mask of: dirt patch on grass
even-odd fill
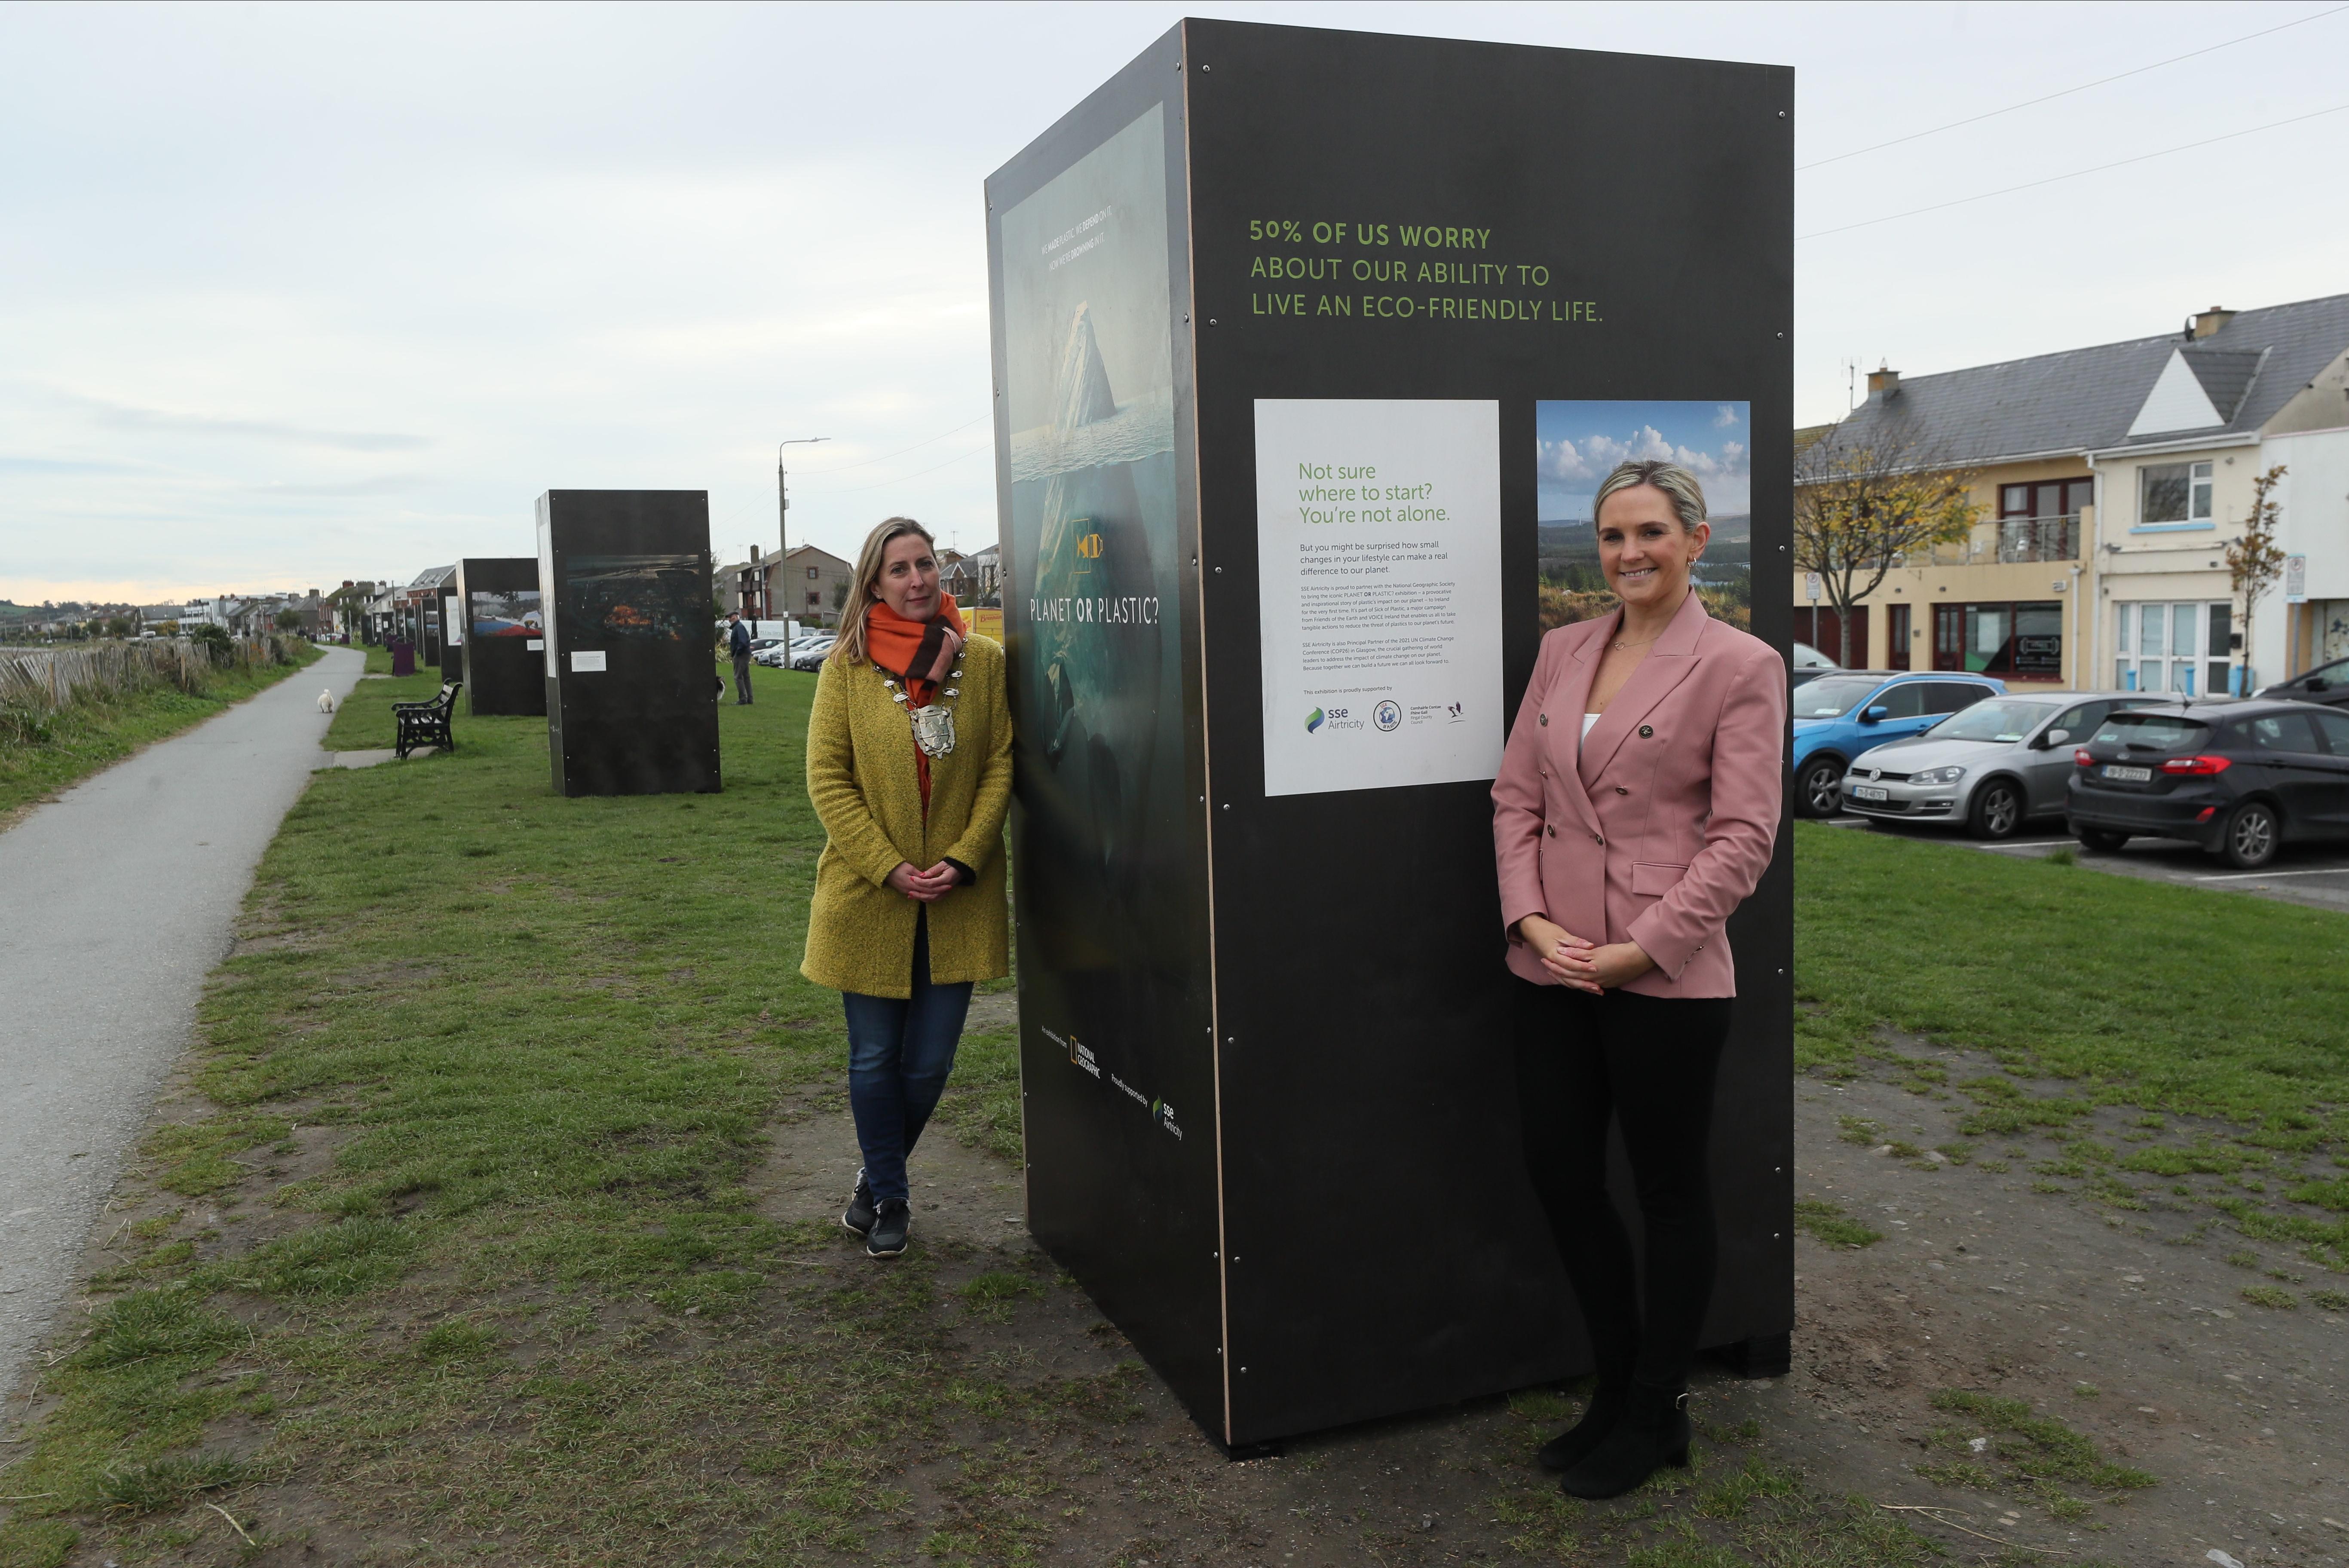
[[[591,1562],[626,1553],[591,1491],[498,1483],[495,1465],[558,1436],[573,1398],[613,1402],[669,1425],[657,1474],[696,1479],[674,1505],[695,1544],[673,1561],[721,1560],[727,1541],[794,1562],[1185,1563],[1738,1563],[1799,1542],[1806,1563],[1925,1563],[1933,1537],[1962,1559],[2191,1563],[2215,1545],[2247,1562],[2317,1564],[2337,1555],[2341,1443],[2328,1426],[2345,1326],[2309,1284],[2269,1279],[2307,1264],[2212,1224],[2210,1212],[2116,1212],[2030,1171],[2064,1144],[1984,1146],[1957,1130],[1976,1101],[1920,1079],[1912,1061],[1878,1077],[1798,1085],[1802,1194],[1880,1240],[1800,1243],[1795,1368],[1786,1379],[1745,1383],[1709,1367],[1698,1378],[1699,1464],[1612,1504],[1572,1503],[1531,1466],[1531,1450],[1575,1413],[1574,1391],[1537,1389],[1290,1440],[1276,1456],[1230,1461],[1024,1232],[1017,1168],[950,1135],[927,1138],[914,1158],[915,1249],[896,1264],[869,1260],[838,1220],[858,1159],[843,1094],[817,1082],[785,1101],[747,1191],[781,1238],[765,1284],[734,1310],[669,1309],[648,1298],[538,1284],[472,1290],[463,1259],[444,1259],[338,1315],[224,1296],[256,1339],[187,1380],[192,1389],[267,1388],[207,1419],[193,1449],[240,1478],[128,1526],[96,1529],[57,1562],[92,1565],[133,1549],[153,1563]],[[145,1260],[182,1243],[202,1260],[251,1253],[295,1226],[279,1199],[326,1171],[346,1131],[331,1098],[279,1108],[288,1130],[244,1158],[234,1181],[191,1198],[160,1184],[175,1167],[151,1159],[130,1172],[89,1255],[98,1284],[133,1284]],[[874,1382],[868,1433],[803,1449],[729,1390],[890,1349],[895,1336],[935,1403],[892,1426],[901,1377]],[[182,1088],[158,1108],[157,1132],[204,1126],[203,1104]],[[2064,1130],[2144,1131],[2117,1110],[2062,1117]],[[812,1470],[843,1491],[834,1519],[787,1477]],[[2240,1297],[2248,1283],[2297,1293],[2299,1306],[2258,1308]],[[218,1503],[261,1545],[248,1548],[207,1504]],[[1953,1076],[1982,1065],[1941,1055]]]
[[[2054,1084],[2019,1085],[2021,1097],[1947,1089],[1993,1075],[1988,1060],[1902,1037],[1881,1075],[1798,1083],[1799,1199],[1835,1208],[1883,1237],[1861,1247],[1800,1242],[1795,1375],[1762,1404],[1769,1447],[1804,1463],[1830,1486],[1891,1501],[1934,1504],[2002,1540],[2136,1563],[2199,1561],[2214,1547],[2248,1562],[2319,1564],[2341,1559],[2349,1533],[2326,1521],[2349,1519],[2338,1408],[2349,1329],[2337,1284],[2306,1243],[2245,1236],[2244,1226],[2283,1238],[2310,1213],[2273,1196],[2297,1155],[2245,1142],[2246,1130],[2085,1103]],[[2052,1459],[1950,1390],[2019,1402],[2087,1436],[2113,1461],[2158,1482],[2138,1487],[2085,1469],[2066,1480]],[[2051,1122],[1983,1138],[1979,1108],[2064,1099]],[[2192,1159],[2209,1169],[2189,1180],[2154,1174]],[[2292,1306],[2261,1306],[2246,1289],[2292,1295]]]

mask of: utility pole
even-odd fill
[[[785,439],[778,444],[779,552],[776,572],[788,572],[788,512],[787,475],[783,463],[783,449],[792,444],[814,444],[830,438],[821,437]],[[781,618],[785,623],[787,633],[792,614],[792,606],[787,595],[781,608]],[[767,607],[771,611],[774,607],[771,600]]]

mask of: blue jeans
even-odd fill
[[[843,992],[848,1036],[850,1103],[874,1200],[909,1199],[906,1161],[947,1084],[973,987],[972,982],[936,985],[930,983],[926,918],[917,917],[910,998],[897,999]]]

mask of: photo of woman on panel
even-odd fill
[[[1540,1450],[1571,1495],[1603,1499],[1635,1489],[1659,1466],[1687,1463],[1686,1381],[1712,1292],[1717,1248],[1706,1159],[1717,1064],[1729,1033],[1736,981],[1724,925],[1770,863],[1782,802],[1787,682],[1782,659],[1768,645],[1710,615],[1692,580],[1711,533],[1703,492],[1694,474],[1668,460],[1621,462],[1598,486],[1591,511],[1601,571],[1620,609],[1547,633],[1493,788],[1496,869],[1517,998],[1516,1049],[1526,1163],[1589,1334],[1599,1382],[1580,1422]],[[1644,1228],[1644,1279],[1606,1184],[1609,1120],[1620,1124]]]

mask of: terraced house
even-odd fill
[[[2242,685],[2268,685],[2349,654],[2349,294],[2254,310],[2204,310],[2175,333],[1910,378],[1887,368],[1869,376],[1868,401],[1816,437],[1971,473],[1978,520],[1968,540],[1906,556],[1851,613],[1852,663],[1876,668],[1975,670],[2025,683],[2210,694]],[[2254,613],[2246,646],[2242,596],[2231,587],[2224,551],[2243,531],[2257,476],[2278,465],[2284,573]],[[1843,627],[1796,573],[1796,637],[1836,655]]]

